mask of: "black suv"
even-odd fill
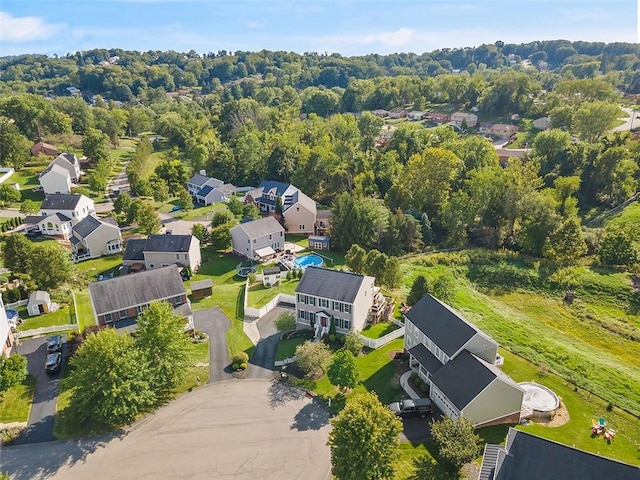
[[[433,413],[433,408],[431,400],[428,398],[421,398],[419,399],[407,399],[396,402],[389,405],[390,410],[394,412],[398,416],[404,417],[405,416],[418,415],[423,416]]]
[[[62,358],[62,352],[54,352],[56,353],[51,353],[47,355],[45,363],[45,373],[51,374],[59,372],[61,368]]]
[[[61,352],[63,344],[63,337],[60,335],[56,336],[55,336],[48,338],[47,343],[47,353],[50,353]]]

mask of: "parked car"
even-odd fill
[[[424,416],[433,413],[433,408],[431,400],[428,398],[422,398],[420,399],[407,399],[396,402],[389,405],[390,410],[400,417],[416,415]]]
[[[54,352],[56,353],[51,353],[47,355],[45,365],[45,373],[51,374],[59,372],[61,368],[62,358],[62,352]]]
[[[54,336],[47,339],[47,353],[51,354],[49,353],[61,352],[63,343],[63,337],[60,335],[56,335],[58,336]]]
[[[174,212],[182,210],[182,207],[179,205],[174,205],[171,210],[171,212]]]
[[[35,238],[43,236],[43,233],[39,230],[32,230],[26,233],[27,238],[28,237],[31,238]]]

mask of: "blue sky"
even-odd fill
[[[256,51],[261,49],[358,55],[370,53],[416,52],[421,53],[439,48],[473,46],[502,40],[506,43],[519,43],[547,39],[638,42],[638,0],[340,0],[206,0],[202,1],[160,0],[0,0],[0,56],[26,53],[63,54],[94,48],[120,48],[130,50],[166,50],[206,52],[247,50]]]

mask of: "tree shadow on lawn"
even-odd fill
[[[329,415],[323,408],[320,400],[316,396],[311,403],[307,403],[296,415],[293,423],[290,428],[300,431],[318,430],[325,426],[329,423]]]
[[[384,404],[390,403],[398,399],[402,395],[403,390],[399,382],[399,375],[397,375],[395,366],[393,362],[388,362],[362,382],[365,388],[369,391],[373,391],[377,394],[380,401]]]

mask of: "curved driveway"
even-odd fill
[[[219,308],[216,307],[193,312],[194,324],[196,328],[206,333],[209,337],[210,359],[210,376],[207,383],[212,383],[223,380],[232,378],[226,339],[226,333],[230,326],[231,322],[225,314]]]
[[[180,397],[119,435],[69,442],[53,442],[3,448],[0,458],[0,471],[9,473],[14,480],[51,478],[71,480],[80,479],[172,479],[176,478],[234,480],[255,479],[278,480],[328,480],[330,467],[330,452],[326,443],[329,427],[327,412],[297,389],[273,381],[245,379],[225,381],[201,387]]]

